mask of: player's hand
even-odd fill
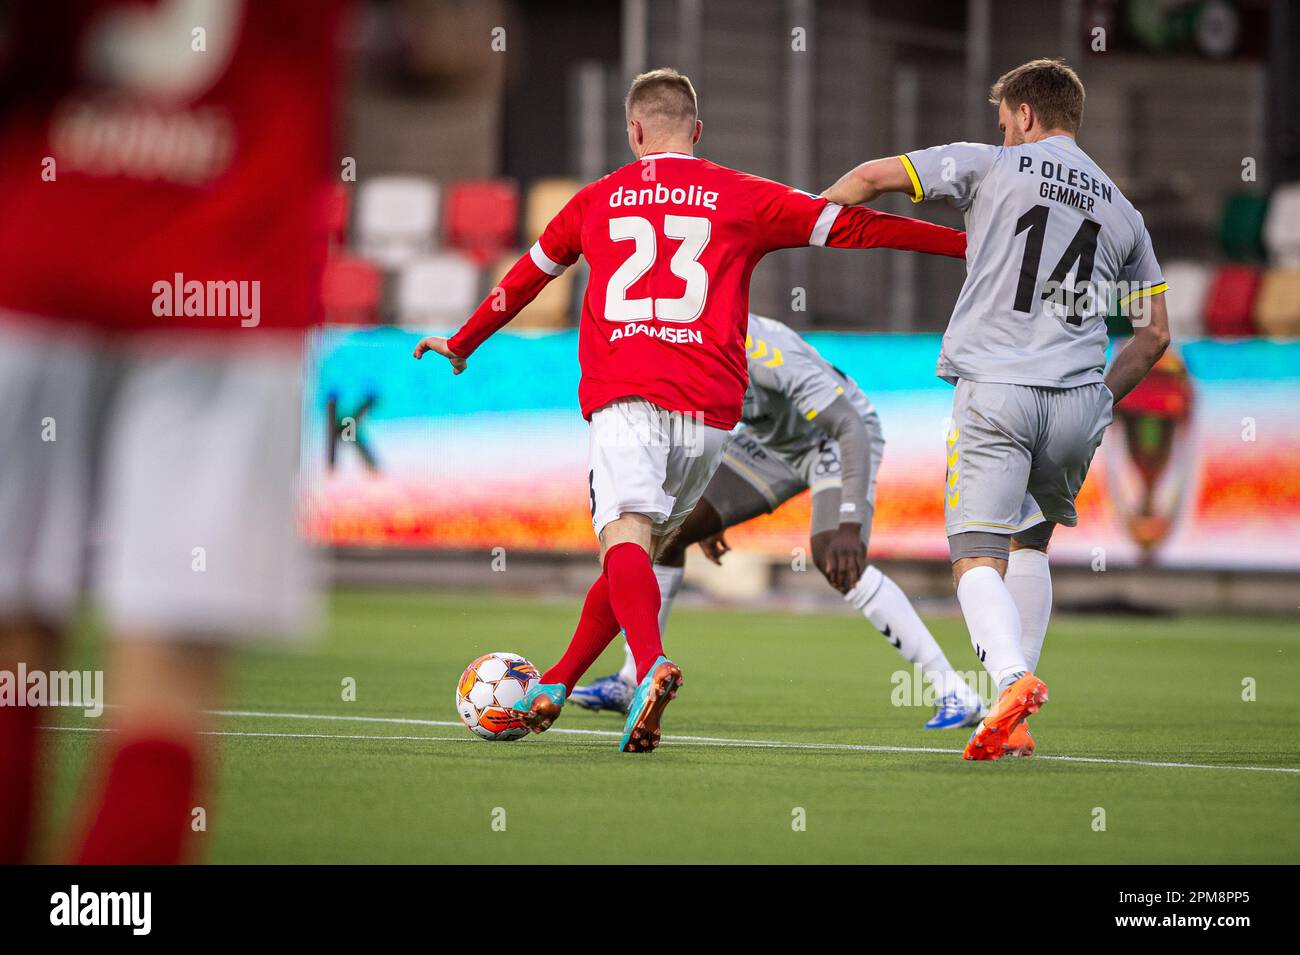
[[[413,357],[420,360],[426,352],[433,351],[447,358],[452,366],[454,374],[458,375],[465,371],[467,366],[466,360],[454,354],[449,347],[446,338],[435,336],[429,336],[420,340],[413,352]]]
[[[722,556],[731,549],[722,532],[720,532],[699,542],[700,549],[711,562],[720,565]]]
[[[825,555],[826,577],[833,587],[843,595],[856,585],[867,565],[866,549],[861,539],[861,523],[841,523],[831,538]]]

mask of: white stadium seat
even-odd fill
[[[1211,269],[1202,262],[1183,260],[1176,260],[1164,264],[1162,268],[1164,278],[1170,287],[1165,294],[1169,317],[1171,339],[1180,342],[1205,336],[1204,314],[1206,297],[1211,277]]]
[[[424,256],[407,263],[402,269],[398,280],[396,309],[400,326],[414,328],[457,327],[467,319],[479,302],[480,271],[473,261],[460,253],[447,252]]]
[[[438,184],[430,179],[412,176],[385,176],[364,180],[359,189],[356,219],[356,241],[359,254],[386,269],[395,270],[419,256],[431,252],[434,248],[439,202]]]
[[[1300,181],[1278,185],[1271,198],[1264,227],[1264,238],[1270,261],[1273,265],[1294,268],[1300,267]]]

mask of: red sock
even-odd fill
[[[44,710],[39,707],[0,705],[0,866],[24,863],[29,847],[33,817],[37,725]]]
[[[589,590],[583,608],[578,625],[568,648],[561,659],[542,675],[541,683],[563,683],[566,688],[566,694],[571,693],[575,684],[597,659],[619,631],[619,625],[610,607],[606,574],[602,573]]]
[[[107,778],[93,821],[74,857],[74,863],[83,865],[152,864],[180,864],[191,821],[198,759],[194,748],[168,738],[137,738],[118,746],[107,768]]]
[[[634,542],[623,542],[606,551],[605,571],[609,584],[610,603],[614,614],[626,635],[628,644],[637,666],[637,681],[642,680],[655,661],[663,652],[658,622],[661,600],[659,588],[648,553]]]

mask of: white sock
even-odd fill
[[[1031,672],[1036,672],[1052,610],[1052,586],[1048,556],[1045,552],[1027,548],[1011,551],[1004,581],[1017,606],[1021,622],[1021,645],[1026,664]]]
[[[845,597],[846,601],[858,609],[896,648],[903,657],[920,668],[927,679],[934,683],[936,691],[941,695],[970,688],[953,670],[945,655],[901,588],[873,565],[869,565],[856,585]]]
[[[659,587],[661,599],[661,607],[658,619],[661,640],[665,637],[669,618],[675,598],[680,590],[684,574],[684,567],[673,567],[655,564],[653,570]]]
[[[977,566],[963,573],[957,588],[957,594],[976,654],[1001,691],[1028,669],[1021,646],[1020,614],[1015,601],[997,570],[989,566]]]
[[[635,685],[637,681],[636,678],[637,671],[636,662],[624,636],[625,662],[619,673],[619,677],[623,682]]]
[[[665,636],[668,621],[674,600],[681,587],[684,573],[684,567],[674,567],[655,564],[653,570],[659,587],[661,599],[661,607],[658,620],[661,638]],[[635,683],[637,669],[635,661],[625,639],[624,643],[625,655],[625,663],[619,675],[625,682]]]

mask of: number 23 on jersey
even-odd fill
[[[660,239],[652,223],[644,217],[634,216],[609,219],[609,238],[616,242],[632,242],[633,246],[630,255],[611,276],[606,290],[604,319],[622,323],[654,319],[665,322],[688,323],[696,321],[702,314],[708,291],[709,275],[698,260],[710,240],[711,224],[708,218],[665,214],[663,228],[664,239],[680,241],[669,263],[670,272],[685,282],[684,294],[675,298],[627,298],[628,290],[652,268],[659,254]]]

